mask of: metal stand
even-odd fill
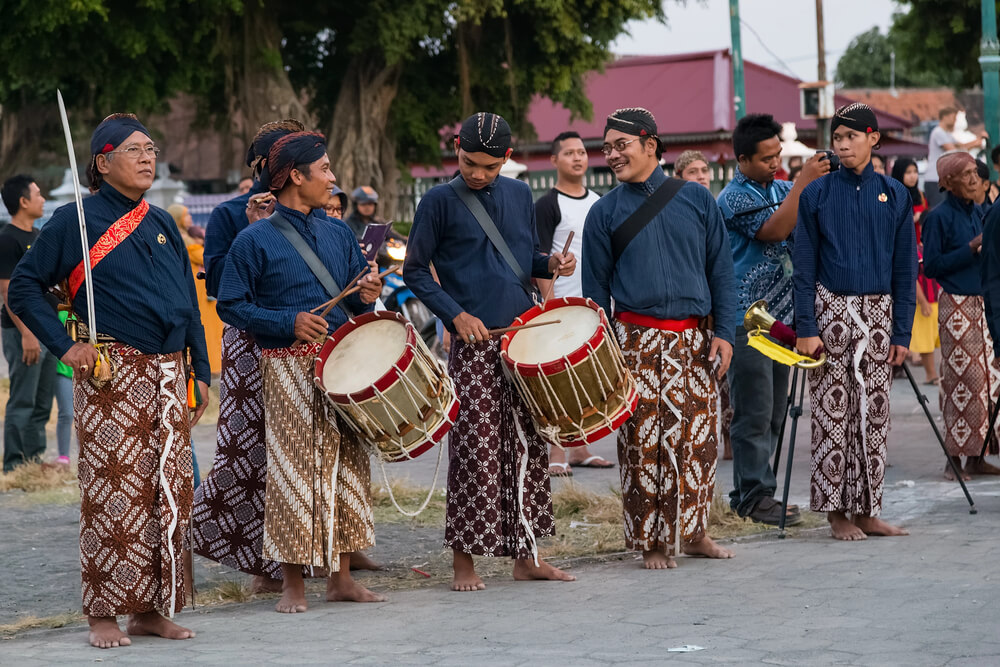
[[[990,441],[993,436],[993,433],[996,421],[1000,412],[1000,401],[998,401],[993,407],[983,445],[979,457],[981,459],[985,457],[988,447]]]
[[[978,514],[973,500],[962,477],[962,473],[948,454],[944,440],[930,411],[928,405],[928,399],[921,391],[907,363],[904,360],[902,367],[916,395],[944,453],[947,461],[961,487],[970,507],[969,514]]]

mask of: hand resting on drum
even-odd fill
[[[562,276],[569,276],[574,273],[576,266],[576,259],[573,253],[570,252],[565,254],[556,252],[550,255],[548,262],[548,269],[551,274]]]
[[[490,339],[490,335],[487,328],[481,320],[466,312],[462,312],[452,320],[458,336],[466,343],[476,343],[485,341]]]
[[[294,326],[294,334],[297,340],[307,343],[311,343],[320,337],[328,334],[328,323],[324,318],[314,314],[306,312],[299,312],[296,316]]]

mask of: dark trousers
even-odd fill
[[[4,434],[3,470],[7,472],[24,462],[41,459],[46,449],[45,427],[50,416],[55,388],[57,359],[42,346],[39,361],[30,366],[23,363],[20,331],[12,327],[4,327],[1,332],[3,352],[8,365],[10,382],[10,393],[5,415]]]
[[[734,412],[730,430],[733,454],[734,489],[730,493],[730,505],[741,517],[749,514],[764,496],[774,497],[776,482],[770,463],[784,416],[788,393],[789,367],[772,360],[748,345],[746,331],[743,327],[737,327],[732,363],[728,373],[731,391],[731,402]]]

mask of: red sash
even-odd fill
[[[96,267],[106,256],[135,230],[145,216],[149,209],[149,203],[143,199],[136,207],[117,220],[109,228],[90,249],[89,255],[92,269]],[[71,299],[74,299],[85,278],[84,265],[82,260],[72,271],[68,280]]]

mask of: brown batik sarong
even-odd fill
[[[88,380],[74,381],[74,409],[79,443],[80,535],[84,614],[105,617],[157,610],[171,616],[185,605],[182,556],[192,504],[193,488],[189,419],[186,401],[187,380],[181,354],[144,355],[129,346],[113,343],[108,350],[119,368],[114,379],[99,389]]]
[[[313,384],[315,358],[319,350],[318,344],[292,348],[262,350],[261,366],[263,378],[267,453],[267,481],[262,556],[273,561],[321,567],[334,573],[340,570],[339,555],[361,550],[374,544],[374,528],[370,484],[370,455],[350,430],[338,428],[336,413],[325,397]]]
[[[944,422],[946,448],[950,456],[979,456],[986,434],[991,409],[1000,394],[1000,362],[995,358],[993,344],[986,321],[983,297],[952,295],[941,291],[939,298],[939,328],[942,356],[939,402]],[[995,426],[989,445],[989,454],[998,453],[998,433]]]
[[[815,302],[817,323],[828,363],[809,371],[812,439],[811,510],[819,512],[837,511],[862,516],[878,516],[881,511],[887,436],[890,423],[890,392],[892,381],[892,369],[888,362],[892,321],[892,299],[890,295],[867,295],[853,296],[834,294],[818,283]]]
[[[618,452],[622,485],[625,542],[628,549],[646,551],[673,549],[679,552],[681,540],[695,542],[705,537],[714,490],[719,438],[719,416],[720,402],[713,364],[707,360],[712,337],[707,331],[697,328],[679,332],[665,331],[615,320],[615,329],[627,366],[638,385],[639,399],[635,412],[618,433]]]
[[[260,366],[260,351],[250,334],[228,325],[223,331],[217,445],[212,469],[195,492],[192,518],[194,552],[234,569],[253,575],[282,579],[280,563],[262,558],[267,462],[264,428],[263,388]],[[306,577],[313,572],[307,566],[304,570]]]
[[[448,367],[460,402],[458,417],[448,436],[449,458],[445,547],[467,554],[524,559],[537,557],[536,538],[554,534],[554,527],[546,445],[537,434],[524,403],[502,371],[498,338],[468,345],[453,335]]]

